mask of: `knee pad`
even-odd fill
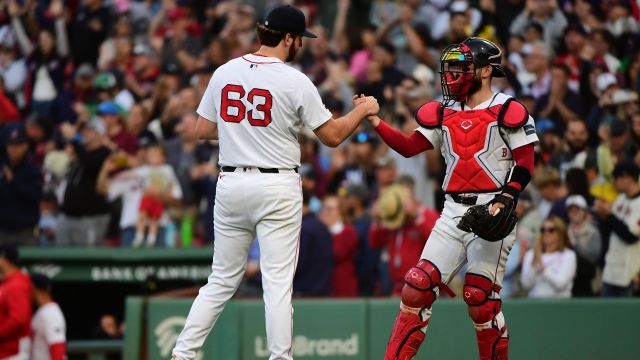
[[[469,273],[465,275],[465,281],[463,289],[463,297],[465,302],[468,306],[469,315],[475,323],[485,323],[492,320],[500,311],[501,303],[500,299],[490,299],[491,291],[499,292],[500,287],[496,285],[489,279],[480,275]]]
[[[417,265],[410,269],[406,274],[404,278],[405,283],[401,292],[401,300],[404,305],[413,308],[430,308],[437,297],[435,290],[441,283],[441,276],[440,272],[434,264],[426,260],[420,260]]]

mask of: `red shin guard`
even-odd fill
[[[482,276],[474,274],[468,274],[465,276],[464,295],[464,299],[468,306],[469,315],[473,321],[476,331],[480,360],[504,360],[508,358],[508,337],[507,330],[503,315],[501,311],[501,300],[488,298],[492,291],[499,292],[500,288],[490,280]]]
[[[430,261],[420,260],[416,266],[409,270],[405,276],[405,284],[401,293],[402,303],[391,334],[384,360],[410,360],[415,356],[425,337],[423,329],[428,325],[431,307],[437,296],[434,288],[446,286],[441,283],[441,276],[439,270]]]

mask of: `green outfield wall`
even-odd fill
[[[621,360],[640,359],[640,300],[517,300],[505,302],[504,309],[511,335],[510,358],[520,360],[612,359]],[[398,306],[398,299],[379,300],[301,300],[295,302],[294,359],[377,359],[381,360]],[[192,299],[146,299],[132,297],[127,300],[127,329],[124,353],[124,360],[157,360],[170,358],[170,351],[189,311]],[[216,327],[209,336],[200,354],[200,359],[215,360],[251,360],[268,358],[262,302],[238,300],[228,304]],[[465,304],[458,300],[443,300],[435,304],[426,342],[416,359],[477,359],[474,329],[467,315]]]

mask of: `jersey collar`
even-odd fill
[[[268,64],[283,63],[283,61],[275,57],[270,57],[260,54],[251,53],[243,56],[241,57],[246,61],[255,64]]]

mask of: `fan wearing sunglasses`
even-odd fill
[[[523,261],[521,278],[522,284],[528,291],[529,298],[570,298],[576,272],[577,260],[575,252],[571,249],[566,226],[562,219],[554,216],[546,219],[540,229],[539,236],[533,248],[526,253]]]

